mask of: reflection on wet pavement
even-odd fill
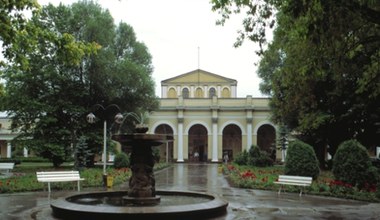
[[[380,213],[380,204],[376,203],[370,203],[348,200],[308,195],[299,197],[297,193],[286,193],[279,195],[273,191],[267,191],[235,188],[230,186],[222,174],[218,173],[218,164],[197,164],[177,163],[167,169],[162,170],[155,173],[156,185],[156,190],[171,190],[204,192],[219,195],[229,203],[226,215],[211,220],[260,219],[349,219],[379,219]],[[0,219],[4,220],[29,219],[54,219],[51,215],[50,201],[59,198],[63,198],[77,193],[74,191],[58,191],[52,192],[49,200],[48,192],[36,192],[5,194],[0,194]],[[108,189],[100,188],[98,189],[91,188],[83,189],[82,192],[98,191],[103,191]],[[126,188],[126,184],[115,188],[110,190],[118,190]]]

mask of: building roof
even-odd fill
[[[218,75],[204,70],[198,69],[195,70],[170,78],[162,81],[161,82],[162,85],[166,84],[177,83],[226,83],[237,86],[237,80],[236,80]]]

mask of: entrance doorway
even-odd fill
[[[208,141],[207,130],[203,125],[197,124],[190,128],[189,133],[188,146],[189,148],[188,153],[189,162],[193,162],[197,163],[198,162],[207,162],[208,160],[208,156],[207,151],[208,153],[208,147],[207,145]]]
[[[275,129],[272,125],[266,124],[261,126],[260,126],[257,133],[257,144],[261,150],[264,150],[268,152],[272,159],[276,157],[276,133]]]
[[[171,162],[173,161],[173,141],[168,141],[158,147],[160,152],[160,161]],[[173,130],[169,125],[165,124],[162,124],[157,127],[156,128],[154,133],[156,134],[160,134],[173,135]]]
[[[230,124],[223,129],[223,156],[226,154],[228,155],[228,160],[230,161],[234,159],[232,158],[238,154],[238,153],[242,152],[242,134],[241,130],[237,125],[231,124]]]

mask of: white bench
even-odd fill
[[[6,172],[4,173],[9,173],[11,169],[12,170],[14,167],[15,163],[11,162],[7,162],[7,163],[2,162],[1,164],[0,162],[0,170],[4,170]]]
[[[279,195],[281,192],[281,188],[282,190],[283,185],[291,185],[304,187],[303,188],[307,187],[305,186],[310,186],[312,182],[312,177],[297,176],[285,175],[279,175],[279,176],[278,180],[273,183],[278,184],[280,184],[281,185],[279,190],[278,193]],[[300,193],[299,195],[302,196],[302,189],[301,187]]]
[[[43,172],[36,172],[37,176],[37,180],[40,182],[47,182],[48,184],[48,191],[51,192],[50,183],[53,182],[62,182],[77,181],[78,192],[79,190],[80,192],[80,181],[84,180],[84,178],[81,178],[79,172],[79,171],[47,171]]]

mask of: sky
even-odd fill
[[[154,69],[152,75],[156,85],[156,95],[161,97],[161,81],[195,70],[200,69],[229,78],[237,80],[237,97],[244,97],[251,95],[255,97],[264,97],[259,90],[259,85],[261,81],[256,72],[259,58],[254,51],[259,47],[252,42],[246,40],[243,45],[237,48],[233,46],[238,35],[237,31],[242,28],[241,17],[234,16],[223,26],[215,25],[220,16],[217,12],[213,12],[209,0],[98,0],[97,2],[105,9],[109,10],[117,25],[121,20],[133,27],[138,41],[143,42],[147,47],[152,57],[152,62]],[[62,0],[37,0],[42,5],[51,4],[58,5]],[[62,4],[71,4],[77,0],[63,0]]]

